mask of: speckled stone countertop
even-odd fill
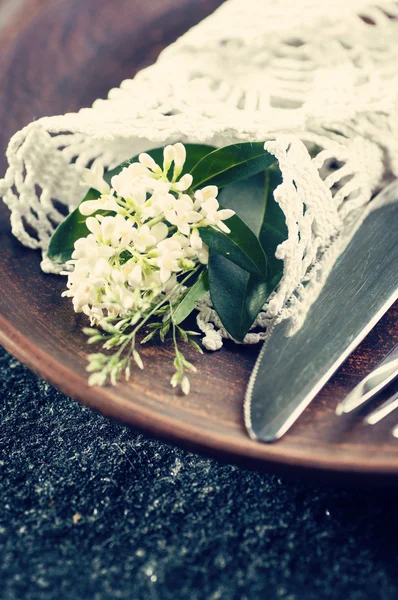
[[[72,401],[27,370],[4,351],[0,350],[1,419],[0,424],[0,600],[117,600],[177,600],[275,600],[396,600],[398,596],[398,492],[345,490],[292,482],[203,458],[143,436]]]

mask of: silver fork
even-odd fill
[[[374,370],[357,385],[336,408],[336,414],[340,415],[344,413],[349,413],[368,402],[394,381],[398,376],[398,345],[396,345]],[[393,412],[398,406],[398,392],[395,392],[392,396],[379,407],[368,415],[363,421],[367,424],[374,425]],[[398,438],[398,425],[393,430],[393,435]]]
[[[398,392],[397,392],[378,408],[369,414],[363,421],[367,424],[374,425],[387,416],[397,408],[398,408]],[[398,438],[398,425],[391,431],[394,437]]]

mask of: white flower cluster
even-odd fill
[[[101,193],[98,199],[85,201],[80,206],[80,212],[87,217],[86,224],[90,232],[88,237],[77,239],[70,263],[75,268],[68,275],[68,288],[64,295],[73,298],[74,311],[87,313],[93,323],[99,323],[106,316],[121,317],[136,312],[142,315],[152,306],[155,299],[176,287],[178,275],[194,269],[199,263],[208,264],[208,249],[200,237],[198,228],[210,226],[216,227],[225,232],[230,232],[223,221],[231,217],[235,212],[225,209],[219,210],[217,187],[210,185],[194,193],[190,191],[193,181],[192,176],[187,173],[182,175],[187,151],[182,143],[166,146],[163,155],[163,168],[157,164],[150,155],[144,153],[139,156],[139,162],[130,164],[111,179],[111,187],[103,180],[103,168],[86,169],[85,183]],[[93,214],[99,211],[109,211],[113,215]]]

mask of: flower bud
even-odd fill
[[[160,167],[149,154],[145,153],[141,153],[139,156],[139,162],[144,166],[155,173],[160,174],[162,172]]]
[[[179,267],[184,271],[191,270],[195,267],[195,263],[191,260],[186,258],[180,258],[178,262]]]
[[[175,154],[173,146],[169,145],[164,148],[163,155],[164,159],[163,164],[163,174],[167,176],[167,174],[174,159]]]
[[[189,380],[187,376],[184,376],[182,379],[181,384],[181,388],[182,392],[186,395],[188,395],[190,390],[190,384]]]
[[[182,171],[186,158],[186,151],[185,146],[181,143],[176,143],[174,146],[174,168],[173,179],[176,180]]]
[[[156,224],[151,228],[151,235],[155,237],[156,241],[156,243],[158,243],[168,237],[168,229],[167,225],[163,222],[160,222]]]
[[[185,174],[179,181],[174,184],[175,189],[178,191],[185,191],[192,185],[193,179],[192,175],[190,174]]]

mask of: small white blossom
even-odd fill
[[[208,247],[205,245],[203,245],[202,249],[198,251],[198,252],[197,256],[200,263],[205,265],[208,264],[209,254]]]
[[[139,163],[151,173],[151,177],[158,180],[163,181],[168,178],[168,174],[172,164],[174,163],[173,175],[170,187],[168,188],[176,192],[183,192],[187,190],[191,187],[193,179],[190,174],[185,174],[178,180],[183,170],[186,158],[186,151],[184,145],[180,143],[172,145],[168,145],[164,148],[163,155],[163,170],[148,153],[143,153],[139,155]]]
[[[196,191],[195,194],[195,208],[201,207],[206,200],[216,199],[218,194],[218,186],[210,185]]]
[[[202,204],[202,211],[205,216],[206,224],[216,226],[222,231],[228,233],[231,231],[223,221],[229,219],[236,213],[232,210],[228,209],[223,209],[219,210],[219,205],[218,201],[214,198],[210,198]]]
[[[189,380],[187,376],[184,376],[182,379],[181,384],[181,388],[182,392],[186,395],[188,395],[190,390],[190,384]]]
[[[112,192],[108,194],[102,194],[98,199],[92,200],[83,201],[79,207],[79,211],[82,215],[87,216],[91,215],[97,211],[102,210],[117,212],[120,208],[116,201],[115,197],[114,197]]]
[[[99,216],[95,217],[88,217],[86,220],[86,226],[94,235],[98,243],[108,245],[119,248],[127,247],[131,240],[132,242],[134,229],[131,223],[119,214],[113,217],[109,216],[103,217]]]
[[[158,191],[153,194],[153,195],[145,204],[143,211],[143,217],[144,219],[157,217],[164,213],[174,210],[175,205],[178,201],[172,194],[168,193],[163,194]]]
[[[134,288],[141,288],[143,280],[142,275],[142,267],[139,265],[135,265],[131,271],[128,277],[128,284]]]
[[[199,234],[198,229],[194,228],[191,233],[190,238],[190,244],[193,250],[199,251],[201,250],[203,246],[203,242]]]
[[[177,283],[177,275],[174,271],[174,273],[172,273],[167,281],[164,285],[164,289],[166,293],[169,293],[176,287]]]
[[[165,283],[170,277],[172,272],[177,272],[181,271],[181,267],[179,266],[178,262],[183,256],[181,245],[177,239],[173,237],[160,242],[157,247],[161,254],[155,259],[155,263],[160,270],[160,277],[161,283]]]
[[[174,164],[173,179],[176,180],[181,173],[186,159],[186,151],[185,146],[181,143],[177,143],[173,145],[174,160]]]
[[[181,245],[184,255],[184,257],[188,258],[192,258],[196,256],[196,251],[191,247],[190,243],[190,239],[184,235],[178,233],[174,235],[174,238],[178,240]]]
[[[82,312],[87,315],[90,319],[90,325],[96,325],[100,323],[103,319],[104,318],[104,314],[103,309],[97,306],[87,306],[83,307]]]
[[[156,237],[153,235],[149,226],[144,224],[138,228],[133,228],[131,235],[133,245],[138,251],[143,253],[149,248],[150,248],[156,244]]]
[[[81,238],[76,241],[74,245],[74,250],[72,254],[72,262],[81,259],[87,259],[94,264],[99,259],[102,257],[110,259],[115,253],[114,249],[107,246],[99,245],[94,234],[90,234],[85,238]]]
[[[123,316],[134,308],[136,301],[134,294],[129,290],[128,290],[124,284],[117,284],[115,283],[111,286],[107,286],[103,298],[104,303],[112,309],[113,309],[113,314]],[[111,309],[110,312],[112,314]]]
[[[160,222],[151,227],[151,233],[155,238],[157,244],[167,238],[169,230],[168,226],[164,222]]]
[[[176,182],[172,185],[172,189],[176,191],[182,192],[188,190],[191,186],[193,181],[193,177],[189,174],[185,174],[180,180]]]
[[[112,269],[112,268],[109,262],[106,258],[102,257],[96,261],[94,269],[94,273],[97,278],[105,280],[110,276]]]
[[[110,281],[110,282],[114,284],[121,285],[125,283],[125,279],[122,270],[119,270],[116,266],[111,270]]]
[[[146,201],[143,197],[145,193],[145,182],[150,178],[151,174],[149,170],[140,163],[132,163],[118,174],[112,177],[111,184],[117,195],[125,199],[128,198],[134,197],[139,205]]]
[[[179,201],[175,202],[173,210],[167,211],[165,213],[167,219],[171,224],[175,225],[182,234],[189,235],[191,230],[190,225],[199,222],[203,217],[197,212],[193,210],[193,200],[187,195],[182,195]]]
[[[93,278],[81,277],[81,279],[77,278],[68,282],[69,289],[61,294],[64,296],[68,296],[73,298],[73,305],[75,312],[82,312],[87,307],[96,304],[98,295],[98,292],[103,285],[103,280]]]
[[[104,173],[104,167],[99,163],[97,163],[90,168],[92,169],[83,169],[83,184],[88,187],[92,188],[98,191],[102,194],[108,194],[110,190],[108,183],[103,179]]]
[[[162,170],[161,168],[148,153],[141,153],[139,156],[139,160],[140,164],[144,166],[151,171],[156,174],[162,175]]]
[[[144,275],[143,288],[147,289],[148,290],[159,290],[159,294],[163,289],[163,285],[160,279],[160,272],[156,270],[157,271],[153,271],[145,272]]]

